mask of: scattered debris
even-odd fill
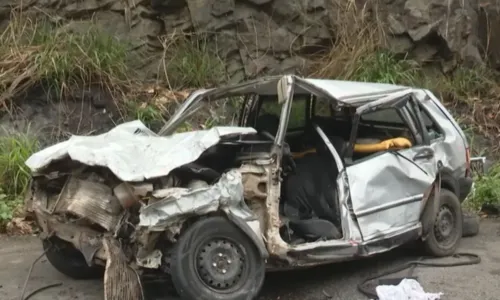
[[[11,220],[6,226],[6,233],[9,235],[29,235],[33,234],[33,222],[31,221],[27,221],[25,218],[17,217]]]
[[[376,287],[377,296],[379,300],[403,300],[401,299],[410,300],[436,300],[440,299],[443,293],[426,293],[423,288],[419,283],[419,282],[413,279],[403,279],[400,284],[396,285],[380,285]]]
[[[105,300],[115,300],[119,299],[128,300],[143,300],[144,298],[141,282],[137,271],[130,267],[124,254],[118,242],[114,238],[105,237],[103,240],[103,245],[106,252],[107,259],[106,260],[106,269],[104,279],[104,288]]]
[[[457,253],[452,256],[458,261],[447,262],[425,261],[427,259],[422,257],[417,260],[408,262],[366,279],[358,285],[358,290],[365,295],[372,298],[377,296],[381,300],[397,300],[401,299],[428,300],[429,298],[409,298],[414,294],[408,294],[409,299],[405,297],[387,298],[381,298],[378,289],[380,286],[384,286],[394,287],[401,286],[403,292],[412,291],[415,287],[417,292],[419,291],[418,286],[417,277],[413,277],[413,272],[417,266],[436,267],[452,267],[478,264],[481,262],[481,258],[477,254],[471,253]],[[400,296],[401,290],[399,289],[394,290],[391,288],[386,290],[383,288],[382,296]],[[403,278],[384,278],[387,276],[395,274],[408,269],[408,274]],[[402,281],[410,282],[410,284],[401,285]],[[417,281],[418,287],[413,283]],[[432,257],[426,257],[428,259],[432,259]],[[377,284],[372,284],[375,280]],[[429,299],[440,299],[438,298],[431,298]],[[468,258],[466,259],[459,259],[461,258]]]

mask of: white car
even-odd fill
[[[193,92],[160,132],[154,133],[138,121],[123,124],[100,136],[76,136],[34,154],[27,162],[33,173],[32,189],[26,199],[28,211],[33,212],[39,225],[49,261],[61,272],[76,278],[100,277],[106,265],[106,292],[111,293],[107,286],[122,277],[111,261],[119,261],[139,274],[158,271],[170,275],[175,288],[183,299],[251,299],[259,293],[267,270],[291,269],[356,259],[387,251],[410,241],[420,240],[431,255],[444,256],[454,254],[462,235],[461,202],[471,189],[469,148],[462,130],[434,95],[429,90],[385,84],[309,79],[288,75],[264,78],[231,86]],[[238,126],[221,127],[181,133],[174,132],[198,110],[219,99],[233,96],[243,97]],[[124,289],[136,289],[141,285],[115,282]]]

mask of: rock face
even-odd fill
[[[492,66],[496,69],[500,69],[500,8],[498,2],[492,1],[484,1],[480,4],[479,13],[479,38],[485,54],[488,58]]]
[[[131,43],[133,51],[141,51],[149,59],[139,62],[137,67],[145,77],[156,78],[163,49],[161,38],[179,33],[207,34],[219,55],[226,63],[226,68],[231,80],[236,82],[248,78],[270,73],[299,72],[308,64],[308,55],[331,45],[336,33],[331,19],[339,8],[353,2],[361,8],[368,8],[384,23],[383,27],[388,35],[388,48],[397,53],[406,54],[420,61],[434,61],[437,57],[447,68],[461,62],[482,63],[482,53],[488,54],[494,62],[500,61],[500,44],[488,42],[487,36],[494,37],[500,34],[500,17],[498,4],[485,5],[474,0],[270,0],[36,0],[23,1],[25,11],[43,11],[51,15],[56,15],[65,26],[73,30],[85,30],[93,22],[114,35]],[[0,27],[6,23],[12,1],[0,0]],[[483,24],[487,16],[489,24]],[[344,5],[331,5],[335,3]]]
[[[390,35],[390,48],[397,52],[411,52],[419,61],[428,61],[433,59],[437,56],[446,59],[454,58],[459,60],[477,63],[482,61],[479,51],[478,34],[478,15],[476,9],[477,5],[474,0],[461,1],[445,0],[408,0],[404,1],[385,1],[385,17]]]

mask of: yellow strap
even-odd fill
[[[382,141],[378,143],[370,144],[354,144],[354,152],[361,153],[372,153],[392,149],[403,149],[412,147],[412,143],[407,139],[403,137],[396,137],[398,138],[393,138]],[[312,148],[301,152],[293,152],[292,155],[293,159],[301,158],[308,154],[316,153],[316,148]]]
[[[394,138],[382,141],[378,143],[372,144],[355,144],[354,148],[354,152],[361,153],[372,153],[392,149],[403,149],[412,147],[412,143],[408,139],[401,137],[397,137],[399,138]]]
[[[292,153],[292,157],[295,159],[297,158],[301,158],[305,156],[306,154],[315,153],[316,153],[316,149],[315,148],[311,148],[311,149],[306,150],[302,152],[296,152]]]

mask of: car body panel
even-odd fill
[[[171,170],[189,163],[195,160],[204,152],[225,137],[238,135],[255,134],[256,130],[252,128],[236,127],[216,127],[206,130],[194,131],[175,134],[165,137],[159,136],[152,132],[140,121],[134,121],[121,124],[106,133],[95,136],[73,136],[68,140],[46,148],[30,156],[25,164],[35,173],[48,166],[53,162],[69,156],[73,160],[91,166],[100,166],[108,168],[120,179],[127,182],[137,182],[168,175]]]
[[[347,173],[351,195],[352,207],[363,236],[363,240],[367,241],[400,231],[408,230],[419,222],[424,192],[431,187],[437,176],[437,162],[431,148],[426,145],[413,145],[410,149],[391,150],[347,167]],[[407,105],[414,93],[412,89],[407,89],[390,94],[380,99],[361,106],[356,109],[355,121],[351,137],[351,141],[355,138],[357,127],[356,121],[364,113],[394,107],[403,115],[403,109],[407,109]],[[429,156],[421,156],[426,151],[430,152]],[[412,130],[417,130],[417,126]]]
[[[435,179],[436,173],[425,173],[415,164],[391,152],[387,152],[381,155],[354,165],[347,167],[352,206],[363,235],[363,240],[370,240],[414,225],[419,222],[420,210],[424,192],[431,186]],[[412,155],[413,149],[397,151],[403,156]]]
[[[387,251],[419,236],[422,228],[421,217],[425,202],[430,199],[428,191],[440,181],[440,167],[449,168],[455,176],[463,176],[467,167],[465,149],[467,145],[462,133],[443,111],[437,100],[421,89],[385,84],[350,82],[301,78],[294,75],[265,77],[235,85],[194,91],[177,110],[167,124],[156,134],[151,132],[142,124],[131,122],[126,130],[95,137],[76,137],[35,154],[26,162],[35,175],[60,158],[66,157],[90,166],[106,167],[125,183],[146,181],[150,179],[168,175],[175,169],[194,161],[209,148],[226,136],[256,134],[256,130],[246,126],[244,120],[239,120],[240,127],[217,127],[207,130],[175,134],[175,130],[184,120],[211,100],[230,95],[273,95],[281,106],[281,114],[276,135],[269,142],[271,146],[266,156],[245,158],[242,164],[221,174],[217,181],[208,184],[180,187],[169,185],[155,191],[159,196],[152,202],[142,206],[137,234],[144,237],[139,247],[143,250],[154,244],[148,233],[165,231],[167,236],[174,236],[194,218],[219,212],[223,213],[246,233],[254,242],[263,256],[279,260],[282,265],[297,267],[347,260]],[[334,106],[356,107],[355,125],[362,113],[388,107],[396,107],[402,116],[412,124],[410,130],[420,136],[420,142],[408,149],[384,152],[354,164],[346,163],[319,126],[312,126],[326,145],[338,168],[337,189],[331,192],[337,194],[343,237],[337,240],[307,242],[296,245],[285,243],[280,234],[281,221],[280,212],[281,182],[283,178],[283,161],[286,135],[294,97],[311,94],[325,99]],[[415,99],[423,105],[444,131],[443,140],[430,140],[423,128],[420,112],[415,112],[416,118],[412,119],[412,104]],[[41,206],[49,200],[32,194],[30,199],[40,224],[46,219],[53,220],[51,227],[43,230],[68,237],[73,235],[62,233],[55,217]],[[69,240],[79,249],[85,249],[81,240]],[[243,115],[247,114],[246,108],[242,108]],[[251,107],[257,103],[251,99]],[[245,204],[250,198],[252,205]],[[66,213],[61,208],[58,213]]]
[[[472,182],[471,173],[466,170],[469,168],[467,160],[467,153],[469,146],[465,134],[456,121],[432,92],[423,89],[417,96],[419,101],[426,110],[435,123],[437,123],[445,136],[431,140],[431,146],[435,151],[438,161],[441,162],[445,177],[449,177],[447,181],[442,181],[448,189],[456,185],[457,190],[452,190],[459,198],[462,202],[471,191]]]

